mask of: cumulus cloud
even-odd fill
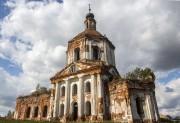
[[[86,1],[82,0],[64,0],[62,4],[54,0],[41,1],[9,0],[6,4],[11,10],[8,16],[0,21],[0,57],[11,61],[18,65],[23,71],[17,76],[12,76],[2,69],[0,71],[6,75],[1,78],[2,79],[14,78],[11,81],[12,91],[16,92],[11,94],[16,97],[20,94],[27,93],[35,87],[39,83],[44,86],[49,87],[50,83],[49,79],[54,74],[65,66],[65,60],[66,58],[65,53],[67,45],[67,42],[79,33],[85,29],[83,24],[85,17],[85,15],[88,11],[88,4],[91,3],[92,12],[95,14],[95,18],[97,22],[97,30],[106,35],[116,47],[116,59],[117,67],[120,73],[123,74],[132,69],[138,66],[141,67],[150,67],[156,72],[158,76],[163,74],[165,76],[171,71],[180,67],[180,60],[178,56],[180,52],[179,48],[180,38],[180,31],[178,27],[180,18],[179,13],[179,3],[167,1],[153,1],[149,0],[137,1],[128,0],[124,1],[114,0],[116,1],[90,0]],[[157,88],[163,88],[162,94],[173,94],[178,91],[170,85],[164,85],[160,83]],[[172,106],[169,100],[169,104],[165,104],[165,99],[159,98],[161,111],[166,108],[167,105]],[[10,97],[8,98],[2,96],[3,100],[11,99],[13,103],[7,105],[14,106],[15,99]],[[1,107],[5,107],[5,103],[0,101]],[[8,88],[8,81],[4,81]],[[4,90],[1,86],[0,90]],[[0,108],[4,110],[8,108]]]
[[[167,114],[175,116],[179,115],[180,107],[180,89],[179,91],[180,83],[180,78],[176,78],[178,79],[174,79],[169,82],[165,84],[163,84],[159,82],[156,85],[156,97],[158,101],[158,105],[160,112],[160,113]]]

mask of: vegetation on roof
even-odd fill
[[[39,96],[43,94],[50,94],[51,92],[51,90],[46,88],[47,87],[40,87],[39,83],[36,87],[36,90],[35,91],[30,93],[29,95],[25,95],[25,96],[20,95],[18,98],[21,98],[33,96]]]
[[[153,71],[149,68],[142,69],[137,67],[137,68],[125,74],[125,76],[123,79],[121,76],[111,77],[110,80],[111,83],[116,83],[123,84],[123,81],[138,82],[154,82],[155,80],[155,76]]]
[[[126,73],[125,78],[131,80],[136,80],[149,82],[150,81],[155,81],[155,75],[153,71],[149,68],[142,69],[138,67],[136,69],[130,72]]]

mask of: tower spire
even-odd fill
[[[89,6],[89,13],[91,13],[90,3]]]
[[[96,22],[94,18],[94,14],[92,13],[91,12],[91,8],[89,3],[89,13],[86,14],[86,19],[84,23],[85,25],[85,30],[89,29],[94,30],[96,30]]]

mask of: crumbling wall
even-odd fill
[[[132,117],[130,107],[130,102],[128,88],[127,83],[124,81],[116,81],[118,82],[113,82],[109,83],[109,87],[110,101],[110,108],[111,120],[125,122],[132,122]]]
[[[35,96],[30,95],[28,96],[18,97],[16,101],[16,106],[15,115],[16,113],[15,119],[26,120],[24,119],[31,120],[46,120],[48,119],[48,115],[50,110],[50,94],[41,94],[43,95]],[[35,109],[35,107],[38,107],[38,116],[36,117],[34,117]],[[45,110],[45,106],[47,106],[47,111],[45,117],[43,117],[43,111]],[[30,112],[30,116],[28,118],[27,116],[27,112],[29,106],[31,108]]]

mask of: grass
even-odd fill
[[[25,120],[16,120],[12,119],[0,118],[0,123],[59,123],[59,121],[39,121]]]
[[[18,120],[10,119],[2,118],[1,116],[0,121],[0,123],[60,123],[60,121],[39,121],[25,120]],[[112,121],[103,121],[103,123],[112,123]],[[66,123],[76,123],[78,122],[73,121],[69,121]],[[85,123],[85,122],[84,121],[84,123]],[[86,121],[86,123],[87,123],[87,122]],[[100,123],[100,122],[99,121],[99,123]]]

